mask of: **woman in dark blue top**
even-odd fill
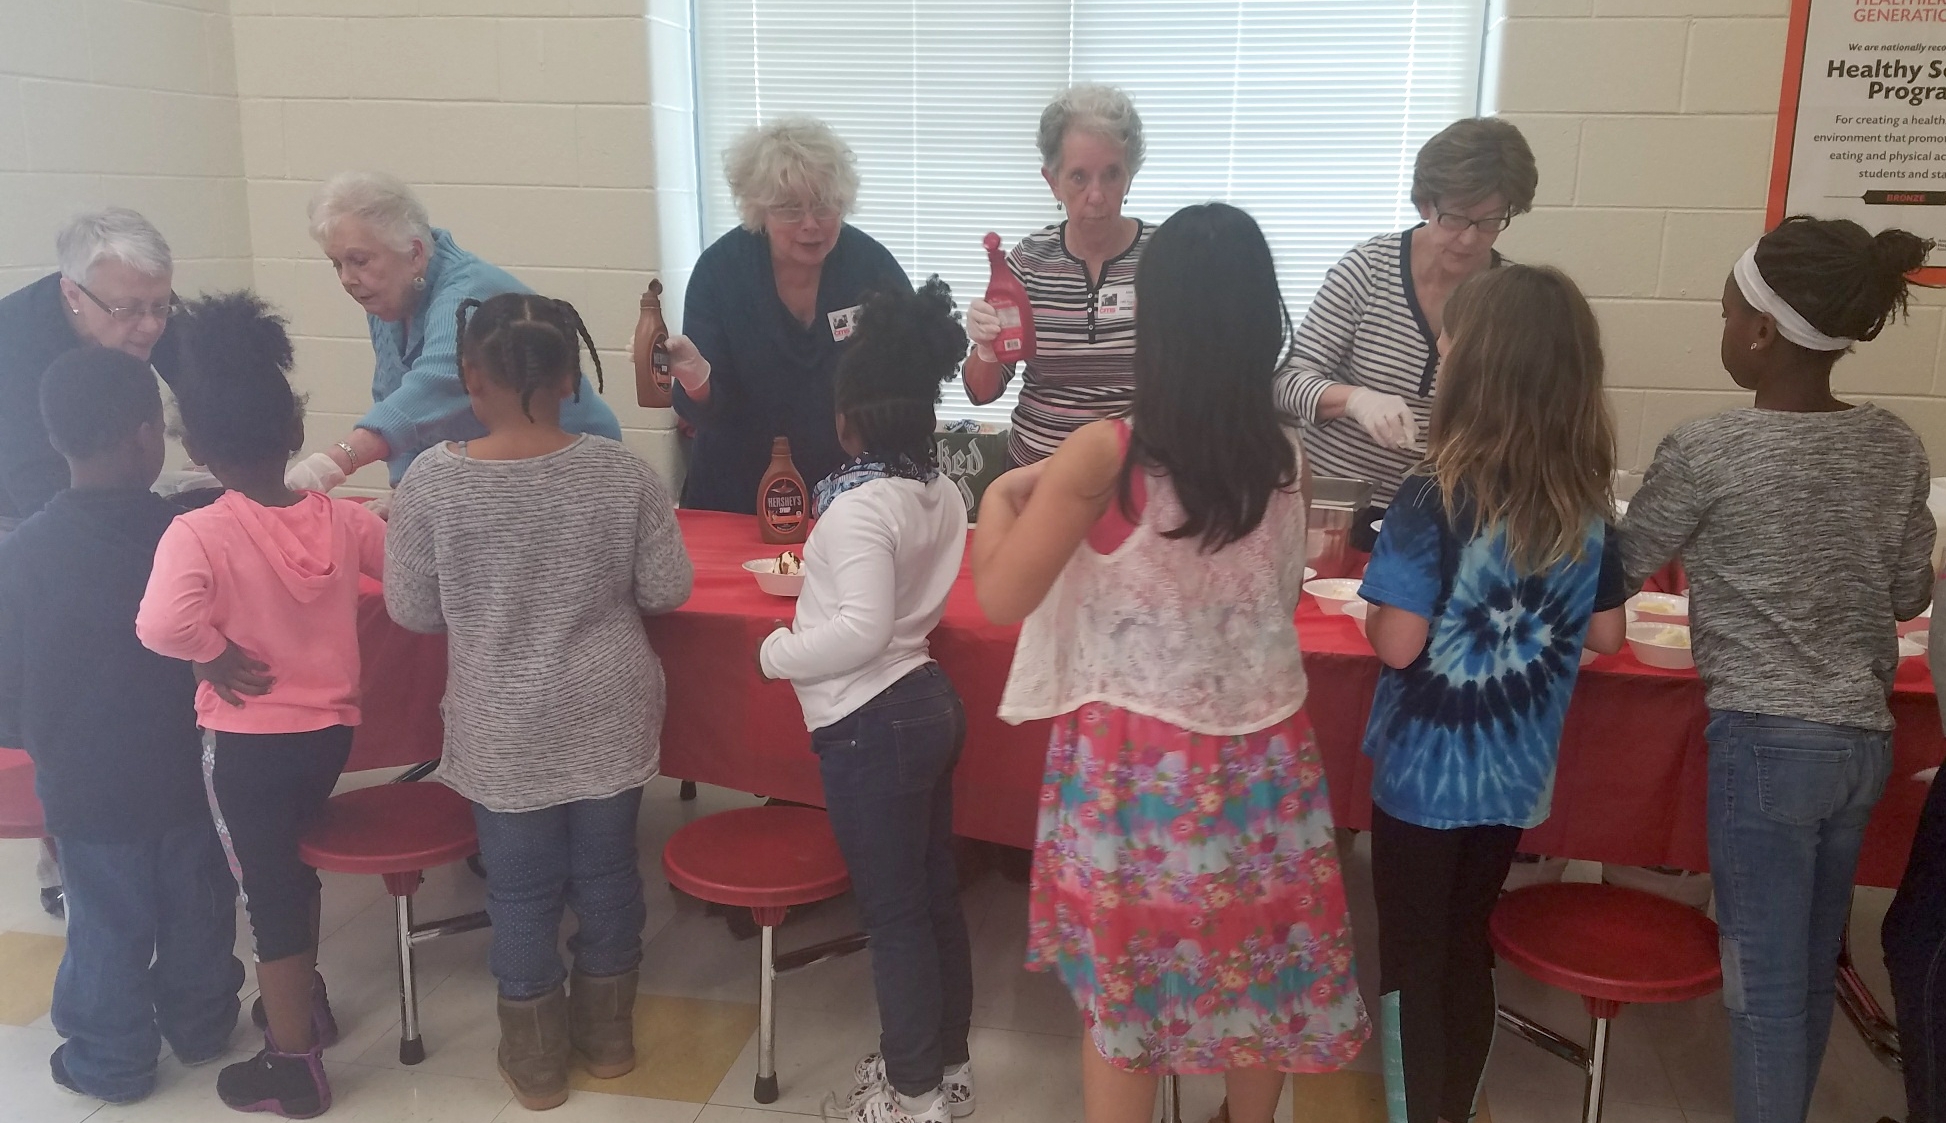
[[[697,430],[681,504],[690,508],[754,514],[758,486],[768,466],[774,437],[788,437],[797,471],[812,484],[830,474],[846,459],[836,436],[832,376],[865,294],[911,285],[903,269],[881,244],[843,221],[856,197],[857,179],[851,152],[828,126],[806,118],[787,118],[748,132],[726,153],[726,171],[744,223],[720,237],[698,258],[683,300],[685,334],[669,341],[677,385],[674,408]]]

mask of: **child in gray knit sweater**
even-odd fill
[[[567,302],[513,292],[462,304],[458,314],[462,381],[487,437],[433,447],[417,458],[397,489],[388,536],[386,596],[389,613],[405,628],[450,634],[444,751],[438,778],[473,802],[493,927],[491,966],[499,985],[499,1069],[523,1106],[538,1111],[565,1101],[571,1052],[593,1076],[616,1077],[634,1068],[632,1017],[645,913],[634,838],[642,785],[656,773],[665,699],[663,674],[643,628],[641,614],[668,612],[687,600],[693,577],[667,489],[656,473],[620,443],[597,436],[568,434],[559,423],[563,401],[587,392],[579,370],[580,317]],[[571,989],[555,943],[567,900],[578,916]]]

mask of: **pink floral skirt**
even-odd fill
[[[1098,1049],[1115,1066],[1132,1071],[1191,1074],[1254,1066],[1302,1073],[1335,1070],[1353,1060],[1370,1032],[1353,969],[1353,942],[1320,757],[1307,718],[1301,711],[1275,727],[1239,737],[1205,736],[1111,706],[1091,704],[1055,723],[1042,791],[1033,871],[1027,967],[1057,972],[1071,991]]]

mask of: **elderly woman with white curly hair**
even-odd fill
[[[1037,139],[1043,176],[1067,218],[1025,237],[1006,259],[1024,287],[1032,308],[1038,354],[1024,363],[1024,380],[1013,416],[1009,452],[1015,467],[1035,463],[1052,454],[1069,434],[1094,421],[1126,414],[1133,400],[1135,334],[1135,271],[1154,226],[1122,213],[1123,203],[1145,154],[1142,122],[1129,96],[1115,87],[1086,83],[1065,89],[1043,110]],[[975,347],[962,372],[967,394],[978,405],[998,399],[1015,373],[1014,364],[1001,364],[992,346],[1001,329],[999,316],[987,301],[976,299],[969,306],[965,324]]]
[[[330,491],[360,467],[381,459],[388,464],[391,483],[395,486],[418,454],[443,441],[477,439],[486,432],[473,413],[459,371],[455,315],[461,301],[532,290],[505,271],[460,248],[446,230],[432,227],[425,207],[406,184],[387,174],[355,171],[336,174],[319,188],[309,206],[310,232],[329,258],[345,291],[366,311],[375,360],[372,409],[340,441],[292,466],[288,483],[295,488]],[[568,431],[621,439],[617,418],[592,387],[584,387],[575,399],[562,403],[561,424]]]
[[[681,503],[690,508],[755,514],[757,492],[776,437],[788,437],[796,470],[809,482],[821,481],[847,460],[836,431],[833,375],[866,294],[911,286],[902,267],[880,243],[846,222],[859,188],[852,152],[830,127],[813,119],[794,116],[749,129],[725,152],[725,171],[742,222],[701,253],[688,284],[683,309],[684,334],[669,340],[677,412],[697,430]]]

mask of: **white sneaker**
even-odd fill
[[[969,1062],[944,1071],[942,1086],[954,1119],[963,1118],[975,1112],[976,1104],[972,1070]],[[867,1096],[878,1086],[888,1083],[882,1054],[873,1053],[867,1055],[857,1063],[854,1073],[854,1087],[849,1101],[855,1103]]]
[[[861,1095],[855,1094],[849,1107],[847,1117],[850,1123],[951,1123],[952,1111],[943,1088],[934,1092],[925,1107],[916,1112],[906,1110],[892,1086],[887,1083],[880,1083]]]

